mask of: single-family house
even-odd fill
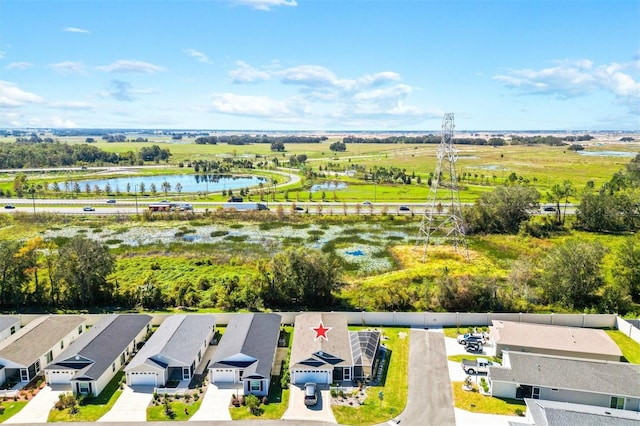
[[[1,341],[16,333],[21,327],[21,321],[20,317],[16,316],[4,315],[0,315],[0,341]]]
[[[542,400],[525,399],[527,410],[526,417],[527,425],[548,426],[565,426],[570,425],[593,426],[640,426],[640,413],[626,410],[554,401]],[[524,424],[518,421],[509,424],[521,426]]]
[[[158,328],[125,368],[126,381],[129,386],[165,386],[169,380],[177,382],[191,380],[196,369],[202,360],[205,352],[213,337],[215,329],[215,317],[207,314],[182,314],[170,316],[164,320]]]
[[[488,378],[491,385],[491,392],[494,397],[523,399],[530,398],[573,403],[635,411],[640,411],[640,365],[635,364],[579,358],[559,357],[547,355],[504,351],[502,366],[489,366]]]
[[[251,313],[234,315],[229,322],[212,359],[209,369],[211,383],[243,383],[244,395],[249,394],[264,396],[268,394],[272,371],[280,333],[281,316],[273,313]]]
[[[10,382],[29,382],[46,366],[78,337],[83,333],[85,320],[83,317],[75,315],[46,315],[35,319],[6,339],[0,342],[0,383]]]
[[[349,381],[368,378],[373,375],[373,368],[380,341],[380,333],[376,331],[350,332],[348,328],[346,315],[339,313],[328,313],[311,312],[298,315],[295,320],[294,329],[294,336],[290,359],[290,372],[291,382],[295,384],[303,384],[307,382],[313,382],[321,384],[330,384],[337,381]]]
[[[622,353],[620,349],[604,330],[517,322],[493,320],[490,329],[490,337],[496,348],[496,352],[498,356],[504,351],[515,351],[536,353],[560,356],[617,361],[621,361]]]
[[[46,382],[51,385],[71,384],[74,395],[87,395],[98,396],[105,387],[125,364],[151,329],[152,316],[139,314],[112,314],[104,317],[89,329],[58,356],[44,369]]]

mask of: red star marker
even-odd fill
[[[315,327],[309,327],[316,332],[315,340],[318,340],[319,338],[323,338],[328,341],[327,332],[331,330],[333,328],[331,327],[325,327],[321,321],[318,327],[314,328]]]

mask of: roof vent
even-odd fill
[[[76,355],[75,358],[75,360],[79,360],[80,359],[79,355]]]
[[[323,351],[319,351],[318,354],[319,356],[323,356],[324,355]]]
[[[611,415],[611,412],[607,411],[603,412],[607,415]]]

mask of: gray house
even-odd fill
[[[130,314],[114,315],[106,316],[88,330],[44,369],[46,381],[49,385],[58,384],[72,384],[73,394],[98,396],[110,381],[129,359],[139,343],[143,341],[150,328],[152,317],[148,315]]]
[[[10,382],[29,382],[47,365],[79,336],[84,331],[83,326],[85,320],[82,316],[70,315],[45,315],[34,320],[6,339],[0,342],[0,383]]]
[[[569,403],[553,401],[541,400],[525,399],[527,410],[526,416],[528,421],[527,425],[552,426],[565,426],[569,425],[592,426],[640,426],[640,413],[624,410]],[[510,422],[511,425],[516,425],[520,426],[524,423],[516,422]]]
[[[0,341],[1,341],[16,333],[21,327],[21,321],[20,317],[16,316],[2,315],[0,318]]]
[[[528,323],[494,320],[490,330],[490,338],[494,343],[498,357],[504,351],[516,351],[537,353],[558,356],[573,357],[614,361],[620,361],[622,356],[621,350],[604,330]]]
[[[215,317],[207,314],[172,315],[164,320],[160,326],[125,368],[126,378],[128,386],[165,386],[168,381],[183,381],[191,379],[213,337],[215,328]]]
[[[244,394],[252,394],[263,396],[268,395],[272,369],[279,339],[281,319],[280,315],[272,313],[266,314],[243,314],[235,315],[231,318],[209,367],[211,383],[243,383]]]
[[[563,357],[515,352],[503,352],[503,365],[489,368],[488,378],[491,384],[491,392],[494,397],[525,399],[527,398],[565,402],[634,411],[640,411],[640,365],[626,363]]]

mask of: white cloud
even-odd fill
[[[80,74],[84,72],[84,67],[81,62],[68,61],[52,64],[47,65],[56,72],[62,74]]]
[[[282,83],[286,84],[301,85],[314,87],[325,86],[335,86],[338,84],[338,80],[335,74],[325,67],[313,65],[304,65],[296,67],[290,68],[275,73],[282,78]]]
[[[360,101],[377,102],[391,100],[395,100],[399,98],[405,98],[412,92],[412,88],[405,84],[400,84],[390,87],[380,88],[367,91],[358,92],[354,97],[355,100]]]
[[[120,60],[108,65],[98,67],[99,70],[107,72],[120,73],[153,74],[167,70],[166,68],[158,65],[136,60]]]
[[[9,108],[14,108],[30,104],[35,104],[42,103],[43,99],[39,96],[35,94],[21,90],[13,83],[6,81],[0,81],[0,107]]]
[[[65,102],[50,102],[46,104],[47,108],[67,110],[85,110],[89,111],[94,110],[95,106],[91,103],[78,101],[67,101]]]
[[[62,31],[76,33],[90,34],[90,31],[88,30],[75,27],[66,27],[62,29],[64,30]]]
[[[292,112],[285,102],[276,100],[263,96],[253,96],[239,95],[231,93],[219,93],[212,96],[212,110],[215,112],[235,115],[259,117],[268,117],[287,116],[292,114]]]
[[[208,57],[203,53],[194,49],[189,48],[184,50],[184,53],[196,59],[200,62],[211,64],[212,63]]]
[[[237,68],[228,72],[231,79],[232,83],[240,84],[247,83],[254,83],[260,81],[268,80],[270,78],[270,74],[267,72],[261,71],[255,68],[254,68],[242,61],[236,61]]]
[[[24,70],[29,68],[33,66],[33,64],[28,62],[13,62],[8,64],[5,68],[9,70]]]
[[[293,7],[297,6],[297,0],[232,0],[232,2],[241,5],[245,5],[253,8],[258,10],[267,11],[271,10],[271,8],[279,6],[288,6]]]
[[[48,118],[48,122],[49,124],[45,127],[64,128],[75,128],[79,127],[75,122],[67,118],[60,117],[56,116],[53,116]]]

